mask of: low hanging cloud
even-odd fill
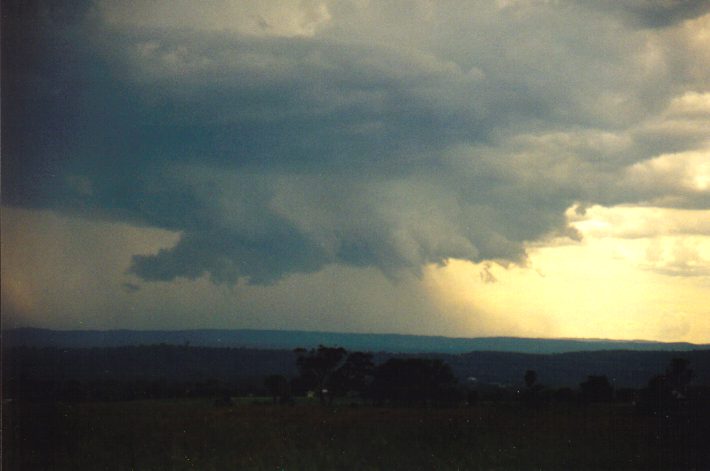
[[[5,205],[40,208],[179,232],[175,246],[135,256],[128,271],[149,282],[208,277],[216,283],[271,284],[291,274],[316,272],[332,264],[377,268],[392,278],[452,259],[525,264],[526,244],[559,235],[578,237],[568,225],[565,210],[573,205],[652,204],[656,206],[708,208],[707,143],[702,131],[710,118],[707,100],[710,76],[698,63],[708,56],[710,21],[705,2],[600,2],[412,2],[405,8],[378,2],[208,2],[196,9],[190,2],[17,2],[4,5],[3,36],[4,111],[14,119],[3,121],[2,201]]]
[[[710,11],[710,5],[706,2],[702,0],[677,1],[673,0],[633,0],[622,2],[616,2],[612,1],[607,2],[607,7],[613,10],[623,13],[628,21],[637,26],[648,28],[661,28],[671,26],[684,20],[697,17]]]

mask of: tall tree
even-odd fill
[[[524,380],[526,387],[522,394],[523,401],[530,405],[534,405],[538,403],[539,397],[539,392],[543,387],[537,383],[537,374],[535,370],[527,370],[524,376]]]
[[[659,374],[652,377],[645,388],[641,392],[638,407],[643,412],[659,414],[662,410],[666,417],[672,415],[687,397],[688,393],[688,386],[693,378],[693,370],[688,368],[690,362],[686,359],[680,358],[674,358],[667,367],[665,374]]]
[[[613,388],[606,375],[590,375],[585,382],[580,383],[580,386],[582,398],[589,402],[598,402],[611,401],[613,396]]]
[[[456,380],[449,366],[439,359],[408,358],[404,359],[393,358],[380,365],[376,368],[373,386],[373,395],[377,401],[403,402],[410,403],[426,403],[438,400],[445,401],[451,397],[456,385]]]
[[[688,368],[690,361],[683,358],[674,358],[668,366],[666,370],[666,376],[668,384],[674,394],[679,397],[687,395],[687,387],[693,378],[693,370]]]
[[[306,350],[304,349],[296,349],[297,359],[296,363],[299,371],[301,381],[308,387],[314,390],[322,403],[326,403],[326,399],[332,399],[332,395],[329,386],[332,381],[332,377],[342,364],[346,356],[347,352],[343,347],[327,347],[320,344],[317,349]]]
[[[328,386],[333,393],[339,395],[343,395],[349,392],[354,392],[361,395],[366,392],[372,380],[374,373],[374,364],[372,360],[372,354],[360,352],[352,352],[347,357],[343,364],[331,377]]]

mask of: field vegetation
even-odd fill
[[[583,406],[558,404],[533,408],[517,403],[481,403],[468,407],[386,407],[304,404],[280,406],[252,398],[219,408],[211,400],[169,400],[96,403],[14,404],[4,411],[4,469],[113,470],[173,470],[282,469],[295,470],[340,469],[353,470],[438,469],[707,469],[709,455],[702,438],[709,436],[708,417],[684,415],[670,419],[638,414],[630,405],[602,403]]]
[[[710,469],[710,403],[707,386],[692,382],[696,376],[687,359],[675,358],[641,388],[616,389],[606,375],[593,374],[574,387],[546,387],[535,369],[524,370],[517,385],[469,383],[460,380],[441,358],[389,357],[379,362],[370,354],[323,347],[295,351],[294,374],[290,376],[263,370],[258,382],[236,383],[226,380],[199,380],[173,377],[172,381],[132,377],[128,372],[110,378],[86,368],[82,377],[56,376],[57,370],[40,361],[35,353],[17,362],[3,384],[3,470],[111,470],[255,470],[542,469]]]

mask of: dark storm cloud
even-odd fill
[[[131,272],[148,281],[207,276],[217,283],[234,283],[242,277],[255,284],[269,284],[291,273],[311,273],[331,263],[377,267],[390,275],[453,258],[523,262],[525,242],[567,232],[564,210],[577,201],[637,202],[658,196],[651,187],[626,187],[613,175],[660,152],[641,121],[662,111],[687,78],[681,74],[660,73],[636,56],[646,39],[616,28],[615,7],[568,6],[558,9],[533,2],[512,2],[503,9],[489,3],[467,12],[468,5],[420,6],[408,13],[376,5],[354,12],[347,2],[329,4],[305,13],[300,23],[278,23],[289,15],[269,13],[259,1],[235,6],[238,15],[227,22],[219,12],[228,4],[206,4],[193,19],[190,4],[101,2],[72,5],[26,2],[3,6],[3,153],[2,196],[3,204],[49,208],[181,232],[176,247],[134,257]],[[662,11],[670,14],[666,26],[702,12],[701,6],[630,3],[624,10],[657,27]],[[671,129],[663,143],[685,142]],[[696,202],[702,197],[688,193],[679,197]],[[592,9],[593,22],[580,13]]]
[[[251,284],[269,284],[290,273],[306,273],[316,271],[329,261],[318,246],[286,224],[274,223],[267,233],[250,238],[235,231],[208,231],[204,229],[188,232],[180,240],[174,248],[160,251],[155,255],[134,257],[131,272],[148,281],[169,281],[179,276],[194,280],[207,273],[215,283],[234,283],[241,277],[246,277]]]
[[[608,3],[610,8],[624,13],[631,22],[636,25],[649,28],[660,28],[670,26],[682,21],[694,18],[710,12],[710,3],[704,0],[629,0],[631,1],[618,2],[612,1]]]

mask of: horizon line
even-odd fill
[[[623,339],[580,337],[528,337],[508,335],[479,336],[463,337],[438,334],[417,334],[386,332],[353,332],[318,330],[290,329],[264,328],[199,328],[165,329],[116,328],[100,329],[84,329],[78,328],[66,329],[26,326],[8,328],[0,327],[0,332],[19,330],[40,330],[58,332],[166,332],[172,333],[202,331],[230,331],[279,332],[350,335],[368,335],[437,338],[460,340],[500,339],[536,340],[591,342],[645,343],[660,344],[683,344],[697,346],[710,346],[710,340],[706,343],[697,343],[683,340],[673,341],[638,339]]]

